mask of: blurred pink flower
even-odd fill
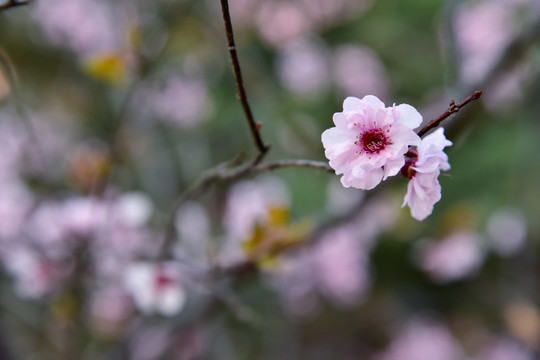
[[[525,244],[527,233],[527,223],[525,217],[522,212],[514,208],[507,207],[498,209],[489,217],[487,224],[487,232],[490,238],[490,243],[496,252],[503,256],[510,256],[516,254]]]
[[[186,294],[183,286],[181,282],[181,272],[178,264],[173,262],[167,262],[158,264],[154,264],[145,262],[138,262],[132,264],[124,270],[124,282],[126,289],[133,299],[136,307],[142,312],[146,314],[159,313],[166,316],[171,316],[177,313],[183,308],[186,298]]]
[[[369,274],[369,248],[354,234],[358,233],[351,228],[337,228],[327,233],[313,249],[311,255],[314,275],[318,281],[318,286],[323,293],[332,298],[341,304],[348,305],[356,303],[366,294],[369,289],[371,282]]]
[[[458,280],[474,273],[482,264],[484,253],[480,243],[481,240],[478,234],[469,230],[457,230],[442,240],[435,242],[431,241],[421,244],[418,260],[421,267],[424,270],[436,281],[442,283]]]
[[[427,318],[418,318],[412,320],[401,330],[385,352],[375,357],[376,360],[451,360],[461,359],[462,349],[445,326],[437,321]]]
[[[384,99],[388,94],[388,79],[383,65],[374,52],[370,49],[362,46],[345,45],[339,47],[333,51],[333,56],[331,64],[331,69],[335,83],[338,88],[342,93],[349,94],[353,96],[360,96],[364,94],[369,93]]]
[[[373,0],[297,0],[301,7],[304,13],[308,14],[309,18],[318,25],[331,24],[346,18],[357,16],[360,12],[364,11],[371,6]]]
[[[129,297],[122,288],[122,287],[117,284],[109,284],[109,285],[93,292],[91,302],[91,314],[98,319],[98,322],[103,322],[103,327],[113,327],[127,318],[132,309],[131,303]]]
[[[15,287],[17,292],[21,297],[28,298],[39,298],[48,294],[60,286],[62,281],[70,272],[72,268],[69,262],[63,262],[48,258],[29,246],[16,243],[12,243],[0,246],[0,256],[6,269],[15,278]]]
[[[56,45],[67,47],[84,56],[99,54],[109,52],[118,48],[121,43],[122,33],[117,16],[113,15],[111,4],[105,1],[87,0],[55,0],[53,7],[50,1],[39,1],[32,7],[34,19],[41,27],[48,38]]]
[[[500,54],[515,32],[515,27],[512,22],[512,5],[507,1],[502,1],[484,0],[464,4],[453,19],[455,23],[454,25],[458,47],[461,52],[461,78],[468,83],[474,83],[481,80],[494,64]]]
[[[87,197],[73,197],[68,199],[62,204],[61,213],[58,214],[63,224],[64,230],[69,234],[73,236],[79,236],[83,237],[92,235],[102,226],[107,219],[107,209],[104,203],[97,198]]]
[[[402,171],[404,175],[410,178],[405,197],[402,207],[409,205],[413,217],[418,220],[423,220],[432,213],[434,204],[441,199],[441,188],[438,179],[441,169],[446,170],[450,169],[447,155],[443,152],[444,147],[452,145],[450,141],[445,138],[443,128],[439,128],[432,133],[426,136],[417,147],[415,157],[408,161]]]
[[[418,127],[422,121],[422,117],[414,107],[404,104],[387,108],[376,96],[368,95],[361,99],[350,97],[346,98],[343,105],[344,112],[335,113],[333,119],[335,127],[325,130],[322,135],[322,139],[326,157],[330,160],[329,164],[334,169],[338,175],[343,174],[341,181],[345,187],[354,187],[367,190],[372,189],[383,180],[390,176],[396,175],[405,163],[404,155],[410,145],[416,145],[420,144],[420,139],[412,129]]]
[[[268,221],[271,208],[288,207],[288,194],[285,185],[277,178],[267,176],[263,176],[250,181],[243,181],[236,184],[229,190],[223,221],[226,232],[226,240],[220,255],[223,257],[223,261],[227,263],[240,260],[245,256],[245,252],[241,248],[240,244],[251,236],[256,224],[263,224]]]
[[[264,39],[272,45],[278,48],[284,42],[295,38],[309,31],[312,26],[307,15],[300,6],[294,2],[276,1],[264,1],[256,14],[257,24],[260,32]]]
[[[230,1],[229,5],[231,17],[236,27],[240,27],[248,25],[251,25],[254,19],[253,15],[257,10],[260,5],[261,0],[236,0],[234,1]]]
[[[324,48],[316,42],[303,39],[299,39],[287,43],[281,53],[277,64],[280,81],[291,91],[299,95],[310,95],[318,93],[324,88],[327,83],[328,78],[327,73],[326,53]]]
[[[311,315],[318,310],[319,300],[319,295],[323,295],[340,306],[351,306],[363,301],[368,295],[371,285],[370,262],[370,254],[374,241],[379,234],[392,226],[397,218],[396,208],[385,198],[377,198],[368,202],[363,209],[349,224],[332,229],[326,232],[316,244],[301,251],[281,258],[278,266],[274,269],[270,269],[270,275],[271,283],[278,291],[285,310],[294,315],[301,316]]]
[[[15,179],[7,181],[0,181],[0,238],[10,238],[15,236],[22,230],[26,224],[27,218],[34,204],[34,200],[33,195],[22,181]]]
[[[160,86],[154,86],[147,90],[142,96],[145,96],[150,111],[154,114],[166,121],[182,127],[190,127],[207,118],[211,111],[212,106],[208,92],[206,82],[200,77],[195,78],[173,77]]]
[[[500,337],[492,340],[490,344],[483,349],[480,354],[477,358],[479,360],[531,360],[536,359],[533,352],[525,347],[516,342],[511,340],[508,338]]]

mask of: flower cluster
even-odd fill
[[[353,187],[365,190],[373,189],[382,181],[400,172],[410,179],[403,206],[409,205],[413,217],[421,221],[431,213],[434,205],[441,197],[441,189],[437,179],[441,170],[448,170],[450,166],[443,148],[453,144],[445,138],[442,127],[422,140],[414,131],[422,122],[422,116],[415,108],[407,104],[403,104],[387,107],[376,96],[368,95],[361,99],[350,97],[345,99],[342,112],[334,113],[333,120],[335,126],[322,132],[322,142],[330,165],[341,178],[341,183],[346,187]]]

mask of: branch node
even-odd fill
[[[456,104],[454,100],[451,100],[449,108],[435,119],[426,124],[417,134],[421,137],[431,130],[439,126],[441,122],[447,118],[451,115],[458,112],[460,109],[469,103],[480,98],[482,94],[482,90],[476,90],[470,95],[460,102],[461,103]]]

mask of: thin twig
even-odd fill
[[[243,83],[243,80],[240,66],[236,50],[236,47],[233,32],[232,24],[230,16],[228,0],[220,0],[221,4],[223,17],[227,38],[229,51],[238,92],[238,96],[244,111],[250,130],[253,141],[259,153],[260,161],[264,155],[269,150],[269,146],[264,144],[259,131],[261,125],[255,121],[249,104]]]
[[[157,255],[158,259],[164,259],[167,255],[171,245],[175,238],[176,233],[175,222],[175,217],[178,210],[186,201],[193,199],[206,191],[211,186],[215,183],[221,181],[232,181],[250,174],[261,172],[272,171],[277,169],[293,167],[311,168],[320,169],[332,173],[335,171],[325,162],[300,159],[288,160],[284,160],[263,164],[256,165],[259,160],[257,156],[251,163],[229,168],[230,162],[223,163],[207,171],[197,180],[181,194],[174,205],[169,217],[166,227],[163,242]]]
[[[421,137],[434,128],[439,127],[440,123],[451,115],[458,112],[460,109],[469,103],[480,98],[482,94],[482,90],[477,90],[460,102],[460,103],[456,104],[454,100],[451,100],[449,107],[445,112],[440,115],[435,119],[426,124],[417,134]]]
[[[3,11],[7,10],[11,8],[15,8],[15,7],[27,5],[30,2],[27,0],[10,0],[5,3],[6,4],[0,5],[0,12]]]
[[[28,143],[33,145],[25,148],[28,150],[27,156],[35,157],[35,161],[31,158],[28,159],[31,165],[36,166],[39,170],[43,170],[43,166],[45,163],[43,159],[44,151],[43,153],[41,143],[37,134],[38,132],[27,110],[23,105],[23,98],[20,91],[16,71],[14,66],[7,54],[0,50],[0,71],[3,71],[9,86],[10,95],[12,99],[15,110],[22,124],[27,137],[28,137]]]
[[[297,159],[291,159],[289,160],[282,160],[270,163],[262,164],[259,165],[254,168],[253,171],[260,172],[269,171],[281,168],[290,167],[295,167],[314,168],[324,170],[333,174],[336,171],[326,162],[309,160]]]

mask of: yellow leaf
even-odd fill
[[[128,73],[126,61],[118,52],[88,59],[84,62],[83,67],[88,74],[96,79],[103,81],[112,85],[120,85],[124,83],[127,77],[127,73]]]
[[[269,223],[272,225],[285,225],[289,223],[290,221],[290,212],[288,208],[283,206],[279,207],[273,207],[269,209]]]

